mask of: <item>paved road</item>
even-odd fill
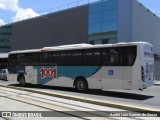
[[[124,115],[128,114],[137,115],[142,115],[139,113],[135,113],[127,111],[120,109],[103,106],[82,102],[70,100],[67,99],[50,96],[39,94],[32,92],[18,90],[11,88],[0,87],[0,115],[3,111],[2,115],[3,115],[0,119],[8,120],[22,120],[20,119],[26,120],[30,119],[35,120],[51,120],[55,119],[62,120],[72,120],[70,119],[77,120],[113,120],[111,119],[118,120],[146,120],[146,117],[124,117],[108,117],[108,115],[119,114],[118,111],[122,114]],[[157,119],[157,117],[147,117],[148,120]]]
[[[89,119],[96,120],[108,120],[112,118],[106,118],[106,114],[104,111],[109,111],[107,110],[114,111],[122,111],[124,110],[112,108],[86,103],[75,101],[65,99],[61,98],[53,97],[45,95],[38,94],[36,93],[18,90],[13,89],[9,88],[0,87],[0,109],[3,113],[3,114],[2,118],[11,119],[11,120],[15,120],[20,119],[18,120],[24,119],[33,118],[37,120],[42,119],[63,119],[65,116],[65,120],[71,120],[69,119],[80,120],[91,120]],[[103,112],[96,112],[98,111],[102,111]],[[94,112],[91,111],[96,111]],[[44,118],[41,117],[46,117]]]
[[[50,96],[39,94],[33,92],[23,91],[11,88],[1,87],[0,88],[0,113],[3,112],[1,117],[0,119],[19,120],[23,119],[24,120],[32,119],[33,120],[51,120],[55,119],[62,120],[72,120],[70,119],[77,120],[113,120],[111,119],[118,120],[143,120],[147,119],[144,117],[115,117],[108,117],[108,115],[119,114],[118,111],[123,114],[130,114],[134,115],[138,114],[139,115],[141,113],[135,113],[127,111],[120,109],[103,106],[77,101],[69,100],[67,99]],[[148,117],[147,118],[149,119],[153,119],[154,118]]]
[[[158,85],[153,86],[148,88],[143,91],[135,90],[114,90],[102,91],[92,90],[88,93],[77,93],[74,89],[70,88],[55,87],[45,86],[30,85],[26,87],[42,90],[45,91],[47,91],[64,94],[67,95],[71,95],[79,97],[79,96],[84,98],[88,98],[92,99],[101,100],[114,103],[120,104],[124,104],[136,106],[140,106],[143,108],[150,108],[160,110],[160,86]],[[19,85],[15,84],[5,81],[0,81],[0,84],[9,84],[14,86],[18,86]]]

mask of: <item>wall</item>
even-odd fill
[[[118,0],[118,42],[128,42],[132,41],[132,25],[131,27],[132,21],[132,8],[131,10],[132,6],[132,0]]]
[[[133,0],[132,17],[133,15],[132,20],[132,37],[133,41],[145,41],[150,43],[153,44],[154,48],[154,53],[160,55],[160,23],[160,18],[155,15],[150,11],[142,5],[135,0]],[[156,80],[160,80],[160,74],[159,76],[160,66],[160,61],[156,61],[155,64],[155,76]]]
[[[15,50],[33,49],[40,48],[46,46],[55,46],[59,45],[70,44],[87,43],[88,41],[88,6],[82,6],[80,7],[74,8],[47,15],[48,16],[42,16],[38,18],[34,18],[29,20],[27,20],[13,24],[12,33],[12,40],[11,44],[12,48],[10,49]]]

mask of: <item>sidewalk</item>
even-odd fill
[[[160,85],[160,80],[155,80],[155,85]]]

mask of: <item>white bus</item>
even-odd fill
[[[79,44],[69,45],[50,47],[45,47],[41,49],[17,51],[13,51],[9,53],[8,62],[8,68],[9,74],[7,78],[12,81],[18,81],[22,87],[27,83],[36,84],[41,84],[54,86],[71,87],[75,87],[79,91],[83,92],[89,89],[100,89],[104,90],[111,89],[143,89],[154,85],[154,60],[153,47],[150,43],[142,42],[132,42],[130,43],[122,43],[102,45]]]

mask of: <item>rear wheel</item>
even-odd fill
[[[4,80],[7,81],[7,77],[4,77]]]
[[[78,92],[86,92],[88,89],[88,85],[87,81],[83,78],[78,78],[75,82],[75,87]]]
[[[23,77],[22,75],[18,77],[18,79],[20,86],[25,86],[26,85],[24,75]]]

